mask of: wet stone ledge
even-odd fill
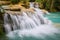
[[[10,4],[10,1],[2,1],[0,0],[0,5],[6,5]]]

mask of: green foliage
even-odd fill
[[[3,1],[11,1],[9,0],[0,0]]]
[[[4,35],[4,33],[1,26],[0,27],[0,36]]]
[[[57,6],[59,6],[60,2],[60,0],[56,0],[54,5]]]
[[[10,3],[16,4],[20,2],[20,0],[9,0],[12,2]]]
[[[24,1],[28,2],[30,0],[21,0],[19,1]]]
[[[42,3],[45,9],[50,10],[48,11],[53,11],[56,10],[54,11],[60,10],[60,6],[59,3],[60,5],[60,0],[36,0],[36,2]]]
[[[37,0],[29,0],[29,2],[35,2]]]

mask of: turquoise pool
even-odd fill
[[[44,15],[49,18],[47,19],[49,19],[53,22],[58,23],[60,23],[60,12],[55,12],[51,13],[48,15]]]

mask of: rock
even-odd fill
[[[5,5],[10,4],[10,1],[0,1],[0,5]]]

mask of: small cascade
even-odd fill
[[[5,16],[4,16],[4,26],[6,28],[6,30],[8,30],[9,33],[13,29],[13,30],[17,30],[17,29],[30,29],[30,28],[33,28],[42,24],[49,24],[44,21],[48,21],[44,19],[43,15],[42,15],[43,13],[41,12],[41,14],[40,13],[38,13],[39,11],[36,12],[33,14],[34,13],[28,12],[26,13],[26,12],[22,12],[22,14],[21,15],[17,15],[17,14],[13,15],[10,13],[8,14],[8,13],[5,13]],[[38,20],[38,21],[37,21]],[[7,27],[7,28],[6,27]]]
[[[44,12],[41,12],[43,11],[38,8],[34,8],[34,13],[30,12],[25,12],[23,11],[18,14],[17,12],[13,14],[11,12],[7,13],[5,13],[4,18],[4,27],[8,37],[11,38],[17,37],[16,36],[17,34],[17,36],[22,38],[26,36],[27,37],[31,36],[35,37],[39,37],[43,39],[47,36],[51,37],[49,36],[56,34],[54,33],[59,33],[59,30],[52,25],[52,23],[48,18],[44,17]]]
[[[30,2],[30,8],[34,8],[34,2]]]
[[[11,31],[11,25],[9,21],[8,14],[5,14],[4,17],[4,24],[5,32],[7,33]]]

